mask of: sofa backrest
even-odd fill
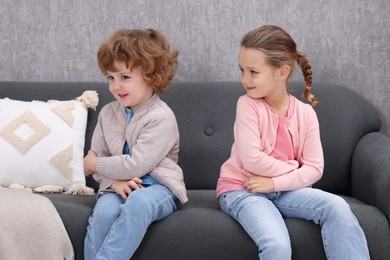
[[[188,189],[215,189],[221,165],[229,157],[233,140],[233,126],[235,118],[236,103],[239,96],[244,95],[244,90],[239,84],[230,82],[178,82],[172,85],[171,89],[162,95],[162,99],[171,107],[176,116],[179,128],[180,136],[180,146],[179,163],[183,170],[186,184]]]
[[[351,191],[351,165],[353,153],[356,146],[360,139],[366,134],[370,132],[379,131],[381,127],[381,120],[379,114],[373,106],[351,89],[331,84],[321,83],[312,85],[312,92],[319,98],[319,103],[315,108],[319,120],[321,139],[324,152],[325,167],[323,177],[314,186],[333,193],[345,195],[350,195]],[[304,90],[303,84],[294,82],[291,85],[293,95],[301,97]]]
[[[179,126],[181,142],[180,146],[179,163],[184,172],[187,189],[214,189],[219,175],[220,166],[229,156],[233,139],[233,128],[236,103],[239,96],[245,93],[239,82],[174,82],[170,89],[162,95],[162,99],[166,101],[175,113]],[[314,84],[312,91],[318,98],[320,102],[315,109],[319,118],[322,144],[324,150],[325,164],[324,177],[314,186],[334,193],[350,195],[350,166],[353,152],[356,145],[362,136],[370,132],[379,131],[381,123],[379,115],[370,104],[350,89],[334,85],[324,84]],[[98,114],[103,105],[113,100],[106,83],[98,82],[0,82],[0,98],[7,97],[26,101],[55,99],[62,100],[72,99],[81,95],[84,90],[96,90],[99,94],[100,102],[96,111],[89,110],[85,146],[85,152],[89,150],[91,138],[97,119]],[[292,94],[301,99],[304,88],[304,84],[300,82],[290,82],[289,89]],[[86,182],[90,186],[97,188],[97,184],[89,177]]]
[[[187,189],[214,189],[219,175],[220,167],[229,156],[233,139],[233,128],[237,98],[245,93],[239,82],[176,82],[162,97],[175,112],[179,127],[181,138],[179,162],[184,172]],[[325,165],[324,174],[321,180],[313,186],[338,194],[350,195],[350,179],[352,154],[358,142],[363,135],[373,131],[379,131],[381,124],[379,115],[371,105],[353,91],[344,87],[328,84],[315,84],[311,91],[317,96],[320,102],[315,109],[319,118],[321,137],[324,153]],[[288,87],[291,94],[302,100],[302,96],[305,86],[303,82],[290,82]]]

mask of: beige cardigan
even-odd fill
[[[127,116],[125,110],[118,101],[111,102],[103,107],[99,115],[98,121],[92,139],[91,148],[98,156],[96,168],[96,173],[93,174],[94,179],[100,183],[100,189],[105,189],[111,186],[115,180],[129,180],[135,177],[141,177],[148,173],[163,185],[170,189],[177,198],[183,203],[188,202],[182,169],[178,166],[179,138],[179,132],[175,116],[173,112],[166,103],[161,100],[157,94],[154,94],[148,101],[135,111],[133,116],[129,124],[127,122]],[[131,150],[131,156],[121,154],[126,140]]]

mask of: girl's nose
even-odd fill
[[[250,77],[248,76],[244,73],[242,73],[241,76],[241,82],[246,85],[247,84],[251,83],[250,82]]]

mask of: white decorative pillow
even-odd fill
[[[23,186],[42,193],[65,191],[72,194],[93,194],[93,190],[85,186],[85,179],[83,167],[84,145],[88,111],[86,107],[96,108],[98,97],[96,91],[86,91],[83,95],[74,100],[60,101],[53,100],[48,102],[38,101],[25,102],[6,98],[0,100],[0,185],[11,188]]]

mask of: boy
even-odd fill
[[[169,43],[162,34],[152,29],[145,30],[119,30],[100,46],[97,55],[100,69],[109,81],[109,90],[117,100],[102,107],[92,139],[91,150],[84,159],[84,170],[86,175],[91,176],[100,183],[99,196],[88,226],[85,241],[85,259],[129,259],[140,244],[149,225],[170,215],[177,209],[180,202],[184,203],[188,200],[181,168],[177,165],[179,146],[179,134],[176,120],[173,111],[156,95],[168,88],[176,70],[178,51],[170,51]]]

